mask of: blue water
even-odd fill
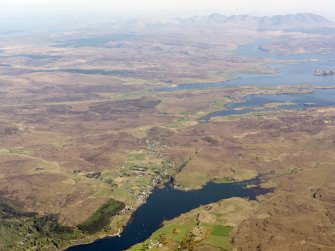
[[[246,96],[244,101],[240,103],[230,103],[226,105],[224,110],[211,113],[204,116],[199,120],[209,120],[214,117],[223,116],[243,114],[254,112],[268,112],[280,109],[292,110],[299,109],[303,109],[311,106],[307,104],[312,104],[312,107],[322,107],[335,106],[335,89],[315,89],[308,93],[302,94],[272,94],[274,95],[262,94],[250,95]],[[254,108],[258,108],[271,103],[284,103],[274,108],[267,108],[259,109],[255,110]],[[293,104],[284,104],[288,102]]]
[[[267,65],[272,68],[275,68],[277,72],[273,74],[252,74],[242,73],[238,74],[236,79],[228,81],[215,83],[193,84],[183,84],[173,88],[162,88],[158,91],[198,90],[212,88],[232,86],[254,85],[259,86],[293,85],[297,85],[308,84],[322,86],[335,86],[335,75],[325,77],[315,76],[313,71],[320,69],[335,69],[335,60],[334,62],[335,55],[327,54],[319,54],[315,53],[311,54],[285,55],[278,55],[269,53],[263,50],[258,49],[261,44],[260,42],[244,45],[239,47],[235,54],[236,57],[263,59],[269,59],[289,61],[303,61],[315,59],[319,61],[307,62],[285,63],[271,65]]]
[[[66,250],[68,251],[119,251],[128,249],[135,244],[143,241],[150,237],[152,233],[159,229],[164,220],[172,219],[197,207],[221,200],[233,197],[240,197],[254,199],[257,195],[267,193],[271,190],[256,188],[245,188],[249,184],[258,184],[260,180],[256,179],[247,182],[224,184],[209,183],[201,189],[187,192],[174,189],[169,183],[162,189],[157,187],[149,197],[146,203],[135,211],[130,222],[125,228],[120,237],[105,238],[96,241],[90,244],[75,246]]]

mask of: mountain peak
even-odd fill
[[[204,28],[217,27],[240,27],[261,30],[279,30],[294,29],[317,28],[322,28],[335,27],[335,24],[331,21],[322,16],[310,13],[304,13],[268,16],[259,17],[248,15],[235,15],[227,16],[217,13],[212,13],[212,14],[204,16],[197,15],[187,19],[172,18],[170,19],[157,17],[155,18],[138,18],[127,21],[124,25],[124,28],[132,30],[136,30],[151,29],[192,27],[196,29],[200,27]]]

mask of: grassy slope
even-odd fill
[[[129,249],[131,251],[147,250],[149,247],[152,250],[188,250],[194,248],[210,247],[222,250],[229,250],[233,248],[230,235],[234,232],[235,227],[244,219],[248,216],[249,212],[253,209],[253,203],[243,199],[237,198],[232,198],[195,209],[176,218],[170,221],[164,222],[163,227],[157,230],[150,238],[143,242],[136,245]]]

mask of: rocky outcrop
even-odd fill
[[[314,73],[315,76],[330,76],[335,74],[335,72],[332,70],[316,70]]]

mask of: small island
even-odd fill
[[[335,74],[335,72],[332,70],[316,70],[314,73],[315,76],[330,76]]]

